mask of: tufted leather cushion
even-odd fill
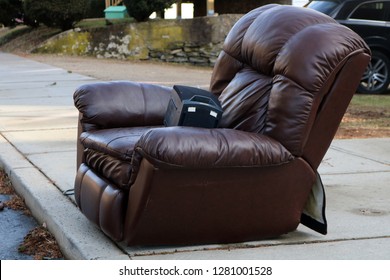
[[[122,189],[129,189],[130,183],[130,178],[132,170],[132,166],[131,162],[135,145],[141,136],[152,127],[135,127],[133,128],[116,128],[93,131],[83,132],[80,137],[80,140],[84,148],[85,159],[85,163],[94,170],[101,174],[104,178],[109,180]]]
[[[215,67],[211,82],[211,91],[219,96],[224,112],[221,122],[221,126],[254,132],[263,133],[279,141],[295,156],[301,155],[315,117],[322,101],[342,66],[354,50],[366,49],[365,43],[349,29],[339,24],[331,18],[313,10],[277,5],[267,5],[254,10],[238,21],[232,29],[224,43],[223,50]]]
[[[75,182],[75,198],[78,205],[83,212],[85,216],[99,226],[105,234],[118,241],[123,239],[123,225],[127,203],[128,191],[120,189],[98,176],[86,165],[82,164],[78,171]]]
[[[248,67],[247,67],[240,70],[227,86],[219,98],[224,111],[223,117],[219,125],[220,127],[231,128],[251,132],[262,133],[265,127],[265,121],[269,97],[272,84],[272,79],[269,77],[259,73]]]

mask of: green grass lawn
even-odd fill
[[[351,105],[354,106],[366,107],[368,108],[383,109],[389,111],[390,109],[390,94],[377,95],[359,94],[355,94],[351,102]]]

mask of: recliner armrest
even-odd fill
[[[120,127],[125,127],[158,125],[162,125],[164,117],[169,101],[172,88],[156,85],[122,81],[116,81],[114,82],[101,82],[84,85],[75,90],[74,97],[74,102],[76,107],[80,113],[80,121],[84,132],[85,130]]]
[[[162,168],[173,168],[177,167],[192,168],[212,168],[235,167],[254,167],[278,165],[289,162],[294,158],[291,153],[287,150],[277,141],[265,135],[230,129],[211,129],[188,127],[169,127],[167,128],[158,128],[150,130],[143,135],[135,146],[132,164],[133,166],[133,173],[136,173],[142,158],[147,158],[154,166]],[[134,180],[136,175],[132,174]]]

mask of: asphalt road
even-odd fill
[[[28,216],[24,214],[20,211],[16,211],[6,207],[0,211],[0,260],[27,260],[32,259],[32,256],[26,255],[18,252],[18,248],[29,231],[38,226],[37,222],[32,216]],[[4,202],[10,199],[10,195],[0,195],[0,201]]]

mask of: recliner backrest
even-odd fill
[[[238,21],[227,36],[221,53],[216,63],[212,76],[210,90],[219,96],[224,112],[220,125],[224,127],[265,134],[279,141],[294,155],[301,156],[320,108],[325,104],[326,97],[330,92],[344,65],[354,55],[365,53],[368,62],[369,49],[361,38],[352,31],[326,15],[309,9],[271,4],[253,10]],[[356,82],[361,77],[355,77]],[[356,87],[350,90],[352,94]]]

